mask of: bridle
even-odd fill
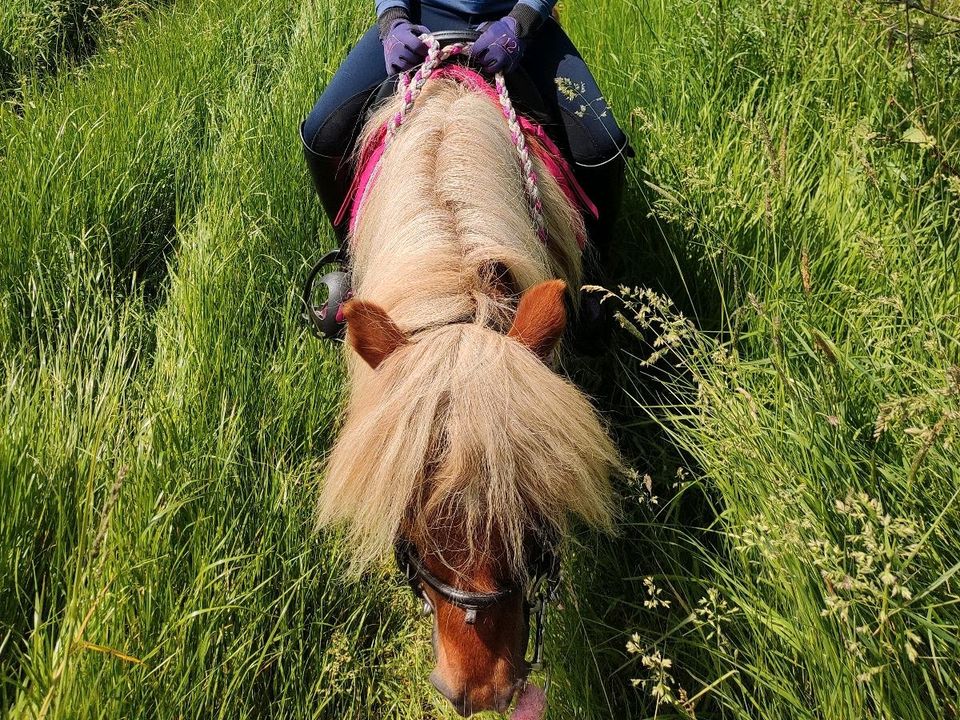
[[[399,539],[395,545],[395,554],[398,570],[416,598],[422,602],[424,614],[432,614],[434,609],[424,590],[424,585],[428,586],[449,604],[464,610],[464,622],[472,626],[476,621],[478,613],[489,609],[522,592],[524,597],[524,610],[528,623],[531,613],[534,617],[535,629],[532,657],[528,664],[531,671],[542,671],[546,666],[543,656],[544,624],[547,605],[557,597],[560,578],[560,557],[553,542],[547,543],[533,565],[527,584],[513,584],[494,591],[469,591],[454,587],[440,579],[429,570],[423,562],[413,543]]]

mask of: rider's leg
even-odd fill
[[[586,284],[606,285],[615,223],[621,202],[627,156],[633,154],[626,137],[618,125],[596,82],[579,53],[556,21],[550,17],[536,32],[524,56],[523,66],[537,87],[558,127],[546,128],[572,159],[575,175],[598,210],[598,218],[586,217],[586,225],[592,248],[584,255],[584,280]],[[587,354],[602,353],[613,327],[612,316],[603,310],[599,293],[581,293],[579,322],[574,325],[572,338],[575,347]]]
[[[357,42],[333,77],[300,129],[307,164],[325,211],[332,223],[346,197],[353,171],[350,156],[361,129],[364,115],[377,89],[387,78],[382,47],[375,25]],[[410,15],[413,22],[420,23],[435,31],[468,29],[482,18],[463,17],[448,10],[413,1]],[[346,234],[347,224],[345,220],[335,231],[342,242]]]
[[[333,77],[307,118],[299,128],[306,161],[325,212],[332,223],[337,214],[349,188],[352,171],[347,160],[358,135],[362,115],[374,91],[387,78],[381,43],[375,25],[358,41]],[[346,222],[334,230],[342,241],[346,233]]]
[[[563,127],[548,128],[574,161],[574,171],[585,191],[598,208],[598,219],[588,218],[587,225],[589,234],[602,267],[610,250],[614,226],[622,194],[626,157],[632,153],[625,135],[618,125],[596,82],[576,48],[556,21],[550,17],[535,34],[526,52],[522,65],[539,90],[552,114]]]

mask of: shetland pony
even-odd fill
[[[604,529],[612,524],[609,476],[618,466],[618,455],[587,397],[549,367],[566,321],[565,296],[572,300],[580,281],[582,218],[541,161],[535,160],[549,241],[544,245],[533,228],[513,141],[499,106],[488,97],[451,79],[434,79],[423,90],[409,118],[384,153],[349,238],[354,298],[344,306],[348,330],[349,401],[344,425],[330,457],[319,505],[321,524],[344,523],[359,568],[385,557],[399,540],[412,543],[429,572],[456,588],[484,592],[527,582],[531,553],[565,532],[571,515]],[[425,586],[426,597],[434,613],[435,668],[430,679],[464,716],[485,709],[505,710],[527,675],[528,616],[521,592],[481,612],[473,624],[464,623],[464,611]],[[360,143],[370,143],[400,105],[397,97],[368,121]]]

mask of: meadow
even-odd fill
[[[571,361],[571,371],[597,398],[634,473],[617,481],[622,521],[615,537],[577,533],[568,547],[561,603],[549,620],[550,715],[557,718],[952,718],[960,695],[960,113],[960,24],[949,4],[798,0],[598,0],[563,3],[561,18],[593,69],[635,147],[609,305],[624,325],[604,359]],[[15,718],[223,717],[453,718],[429,683],[429,628],[388,565],[358,580],[347,573],[348,554],[336,532],[315,533],[312,506],[342,401],[342,364],[336,349],[315,341],[299,318],[299,286],[311,262],[334,243],[302,163],[297,128],[352,42],[372,21],[372,4],[355,0],[196,0],[116,6],[123,21],[90,30],[59,20],[25,35],[23,17],[74,18],[55,0],[32,0],[31,16],[15,0],[0,20],[0,76],[6,96],[0,120],[0,716]]]

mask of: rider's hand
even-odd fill
[[[386,10],[378,21],[380,28],[380,37],[383,45],[385,65],[388,74],[392,75],[401,72],[407,71],[423,62],[427,55],[428,48],[420,39],[420,35],[430,33],[425,26],[412,24],[404,11],[400,10],[393,12]]]
[[[507,16],[502,19],[487,23],[480,27],[482,33],[472,46],[471,56],[479,65],[483,71],[489,74],[500,72],[509,72],[517,65],[523,54],[526,45],[520,36],[517,20],[511,16]]]

